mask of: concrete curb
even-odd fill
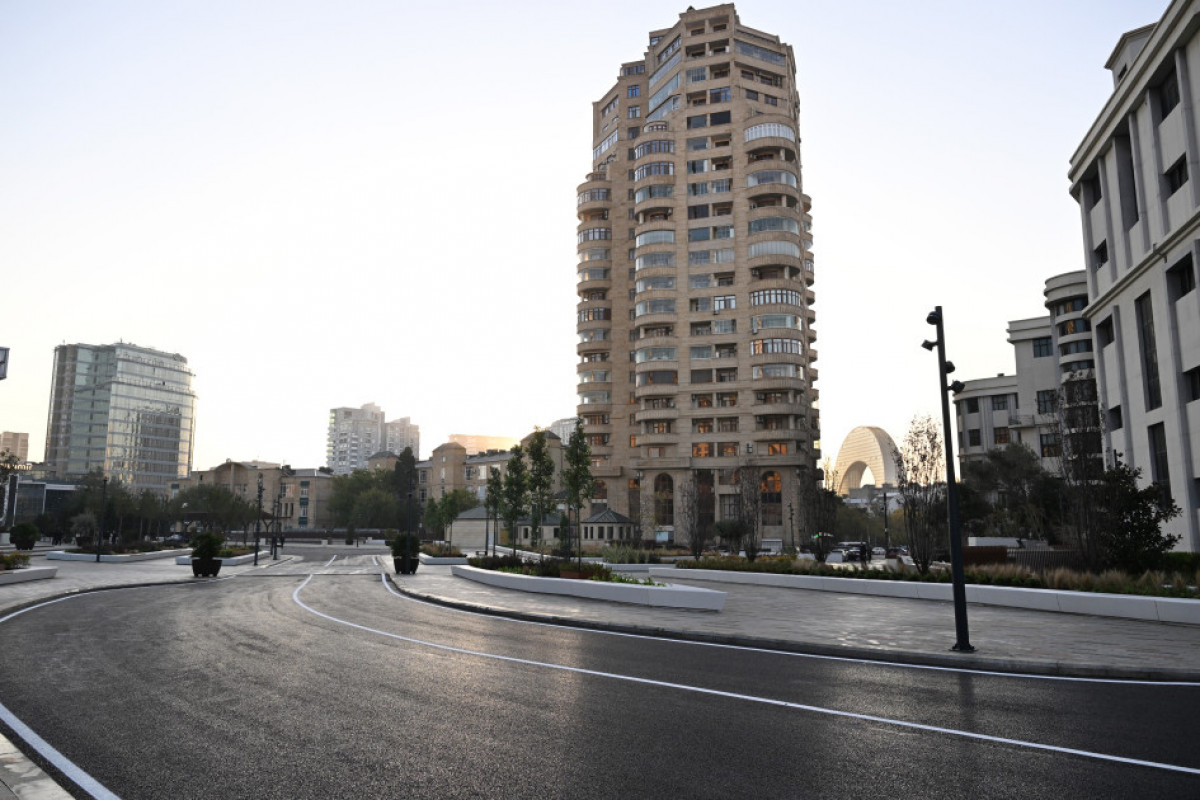
[[[881,650],[838,645],[828,645],[741,635],[716,634],[676,630],[644,625],[605,623],[551,615],[514,611],[426,594],[396,582],[391,574],[384,575],[400,593],[413,599],[449,608],[528,622],[549,624],[585,630],[606,631],[705,644],[715,644],[868,662],[892,662],[922,667],[962,669],[1020,675],[1170,682],[1200,682],[1200,670],[1153,668],[1126,668],[1095,664],[1072,664],[1060,662],[1036,662],[999,658],[948,651],[944,654],[891,650]]]
[[[488,585],[527,592],[570,596],[656,607],[719,611],[724,607],[726,592],[687,586],[650,586],[596,581],[538,577],[487,570],[466,566],[455,565],[450,567],[452,575]]]
[[[54,578],[58,571],[58,567],[28,567],[16,570],[0,572],[0,585],[12,584]]]
[[[166,550],[147,553],[125,554],[102,554],[99,558],[99,563],[127,563],[176,557],[182,553],[191,551],[177,550]],[[45,559],[50,560],[79,561],[96,561],[96,555],[92,553],[70,553],[62,550],[45,552]]]
[[[1081,592],[968,584],[965,588],[968,602],[1014,608],[1192,625],[1200,625],[1200,599],[1193,599]],[[952,584],[934,583],[732,571],[688,569],[676,571],[655,567],[650,570],[651,577],[671,578],[704,582],[729,583],[927,600],[952,601]]]

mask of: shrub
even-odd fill
[[[461,557],[462,553],[459,548],[443,543],[431,543],[420,546],[420,552],[433,557]]]
[[[629,545],[619,544],[607,545],[601,550],[601,556],[605,562],[615,564],[657,564],[662,563],[661,555]]]
[[[0,553],[0,570],[12,570],[21,569],[27,567],[29,563],[30,557],[27,553],[14,552],[9,554]]]
[[[513,555],[487,555],[480,557],[473,557],[468,559],[468,564],[473,567],[490,570],[498,570],[504,568],[519,568],[523,566],[523,562],[520,557]]]
[[[10,538],[13,545],[19,550],[31,550],[34,546],[40,537],[40,533],[37,527],[28,522],[22,522],[13,526],[10,532]]]
[[[415,557],[420,551],[420,541],[418,535],[414,532],[398,532],[388,543],[390,547],[393,557],[401,557],[407,554],[411,555]]]
[[[201,532],[194,535],[191,542],[192,550],[192,557],[202,559],[218,558],[225,539],[220,535],[212,532]]]

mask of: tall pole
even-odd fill
[[[257,477],[257,513],[255,530],[256,530],[254,566],[258,565],[260,542],[261,526],[262,500],[264,491],[262,475],[260,471]]]
[[[960,518],[949,409],[949,393],[956,385],[947,385],[946,378],[955,368],[945,358],[944,320],[941,306],[937,306],[927,318],[927,322],[935,326],[937,333],[936,346],[938,358],[938,379],[941,404],[946,463],[947,497],[953,596],[956,632],[956,642],[952,650],[964,652],[972,652],[976,649],[970,644],[966,605]]]

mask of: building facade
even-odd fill
[[[405,417],[385,423],[384,430],[384,450],[399,455],[407,448],[411,448],[414,457],[419,459],[420,451],[420,439],[419,426],[412,423],[410,417]]]
[[[326,466],[336,475],[346,475],[357,469],[367,469],[369,457],[385,449],[385,413],[380,407],[371,402],[357,409],[346,407],[330,409],[328,425]]]
[[[783,526],[783,498],[796,498],[799,467],[814,475],[819,456],[810,199],[802,190],[794,51],[777,36],[743,26],[732,3],[684,12],[672,27],[651,32],[645,57],[621,65],[618,80],[594,105],[591,170],[578,190],[577,409],[592,450],[597,492],[592,501],[641,520],[643,499],[653,497],[656,532],[672,535],[676,493],[686,481],[698,486],[701,525],[736,513],[732,471],[744,466],[763,471],[763,536],[779,536]]]
[[[1069,172],[1072,194],[1080,204],[1089,299],[1083,315],[1093,329],[1096,377],[1105,420],[1103,442],[1106,454],[1142,471],[1142,481],[1160,483],[1184,512],[1163,528],[1182,537],[1179,548],[1200,551],[1200,351],[1200,292],[1196,292],[1196,267],[1200,257],[1200,2],[1174,0],[1158,22],[1122,35],[1106,66],[1113,74],[1113,92],[1072,157]]]
[[[13,432],[5,431],[0,433],[0,453],[10,453],[16,456],[19,462],[23,463],[28,462],[29,438],[29,434],[22,432]]]
[[[262,508],[264,515],[282,531],[328,530],[334,525],[327,506],[332,493],[333,477],[329,472],[318,469],[294,469],[287,465],[251,461],[247,462],[227,461],[213,469],[194,472],[187,480],[177,481],[171,485],[169,494],[172,498],[185,488],[206,484],[220,486],[252,504],[258,503],[258,480],[261,475],[263,485]]]
[[[1009,321],[1008,340],[1013,347],[1015,374],[965,381],[963,390],[954,395],[957,420],[958,454],[961,464],[983,459],[989,451],[1012,444],[1026,444],[1041,460],[1043,469],[1056,474],[1061,470],[1062,438],[1067,420],[1060,403],[1082,399],[1095,405],[1094,356],[1090,323],[1083,314],[1087,304],[1086,272],[1076,271],[1054,276],[1046,281],[1044,293],[1047,316]]]
[[[192,375],[183,356],[122,343],[99,346],[82,344],[62,345],[55,348],[45,456],[47,471],[58,479],[78,477],[98,469],[135,492],[145,489],[165,492],[169,485],[190,472],[194,437],[195,395],[191,387]]]

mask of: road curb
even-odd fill
[[[385,577],[398,591],[406,596],[446,607],[523,621],[546,623],[581,629],[633,634],[673,640],[742,647],[808,655],[876,662],[895,662],[923,667],[965,669],[1016,675],[1167,682],[1200,682],[1200,670],[1157,668],[1130,668],[1096,664],[1073,664],[1061,662],[1040,662],[947,651],[943,654],[895,650],[883,650],[793,641],[751,636],[681,631],[645,625],[609,623],[503,609],[426,594],[398,584],[391,575],[385,572]]]

